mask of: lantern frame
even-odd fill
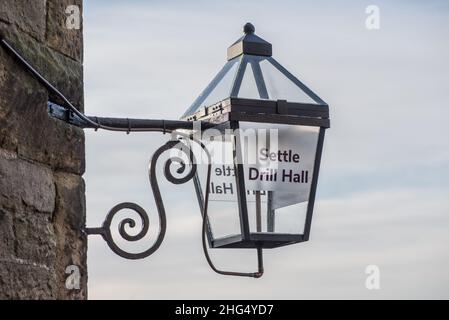
[[[272,45],[254,34],[255,27],[249,23],[244,26],[244,35],[228,48],[228,62],[183,115],[182,120],[207,122],[212,125],[212,129],[217,129],[223,133],[228,128],[237,132],[241,122],[295,125],[314,127],[319,127],[312,177],[306,212],[303,234],[284,234],[273,232],[251,232],[248,211],[243,164],[241,157],[241,147],[239,141],[234,137],[233,148],[236,153],[233,162],[236,181],[240,228],[240,233],[217,238],[214,237],[210,221],[207,221],[207,234],[210,248],[273,248],[309,240],[324,138],[326,129],[330,127],[329,112],[329,106],[318,96],[272,57]],[[265,60],[292,83],[315,103],[292,102],[285,100],[270,100],[265,79],[260,64]],[[209,105],[201,106],[209,97],[231,69],[235,63],[239,63],[227,98]],[[250,64],[260,100],[238,97],[248,64]],[[194,181],[197,197],[200,207],[204,202],[204,196],[197,172]]]
[[[328,107],[325,103],[319,106],[283,101],[276,101],[234,98],[229,98],[225,100],[210,106],[190,116],[185,120],[193,120],[206,121],[213,125],[210,129],[215,129],[224,133],[225,129],[238,130],[241,122],[251,122],[271,124],[277,124],[298,125],[314,127],[319,127],[318,137],[316,146],[312,178],[308,200],[304,229],[303,234],[281,234],[274,232],[267,233],[251,232],[246,197],[246,191],[242,159],[239,153],[240,147],[237,141],[233,143],[236,153],[233,164],[235,172],[238,200],[240,227],[241,233],[227,237],[214,238],[209,220],[207,231],[210,248],[273,248],[301,242],[309,240],[320,165],[325,133],[325,129],[329,128]],[[200,179],[196,176],[194,183],[198,201],[200,204],[204,202]]]

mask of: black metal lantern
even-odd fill
[[[50,116],[85,129],[100,129],[121,132],[156,132],[171,133],[171,138],[154,153],[149,168],[149,178],[159,217],[159,232],[153,245],[142,252],[132,253],[120,248],[112,235],[112,220],[120,210],[131,210],[139,215],[141,222],[140,231],[132,235],[127,232],[127,228],[135,228],[137,224],[133,218],[125,218],[119,223],[118,232],[121,238],[127,241],[138,241],[145,237],[149,230],[149,218],[147,212],[136,204],[127,202],[117,204],[107,214],[102,226],[93,228],[83,228],[86,234],[102,236],[110,248],[121,257],[129,259],[142,259],[154,253],[160,246],[165,236],[167,220],[164,205],[158,183],[156,165],[161,155],[168,150],[177,150],[181,155],[172,156],[165,162],[164,175],[171,183],[180,184],[193,180],[203,219],[202,239],[205,256],[212,269],[218,273],[226,275],[261,277],[263,273],[262,248],[273,248],[309,240],[313,210],[325,130],[329,125],[329,109],[327,104],[271,57],[272,45],[254,34],[255,28],[248,22],[244,27],[244,35],[228,49],[228,62],[179,120],[169,120],[110,118],[85,115],[77,108],[6,40],[0,34],[0,45],[40,82],[62,105],[48,101],[48,109]],[[207,242],[211,248],[256,248],[258,256],[258,272],[247,273],[218,270],[213,264],[207,251]],[[195,145],[200,147],[200,154],[207,154],[206,163],[195,161]],[[174,175],[171,170],[176,162],[178,166],[177,173],[185,176]],[[191,165],[187,171],[188,160]]]
[[[221,70],[181,118],[190,121],[200,120],[215,124],[202,139],[213,155],[209,192],[208,224],[207,233],[211,248],[273,248],[309,240],[316,188],[325,129],[329,127],[329,109],[327,104],[275,60],[272,56],[272,45],[254,34],[255,28],[248,22],[244,27],[244,35],[228,48],[228,61]],[[203,206],[206,187],[200,169],[194,181],[199,203]]]

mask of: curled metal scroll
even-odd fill
[[[152,157],[149,168],[149,175],[150,183],[159,216],[159,232],[156,240],[151,247],[142,252],[136,253],[130,253],[120,248],[117,244],[112,235],[111,225],[113,220],[117,213],[124,209],[128,209],[137,213],[141,220],[141,225],[140,230],[136,235],[131,235],[127,232],[126,227],[132,228],[136,228],[136,221],[132,218],[125,218],[121,220],[118,227],[119,235],[124,239],[131,242],[140,240],[146,236],[149,230],[150,223],[147,212],[137,204],[128,202],[121,203],[113,207],[109,212],[100,228],[85,228],[85,231],[88,235],[95,234],[101,235],[113,252],[122,257],[128,259],[141,259],[149,256],[159,248],[164,238],[166,231],[166,213],[157,179],[156,170],[156,165],[159,158],[165,151],[175,148],[180,150],[190,158],[191,166],[186,173],[187,166],[183,158],[177,157],[168,158],[165,163],[164,170],[164,174],[167,180],[175,184],[182,184],[192,179],[195,174],[197,169],[193,153],[188,146],[180,141],[170,140],[157,150]],[[173,163],[178,163],[179,167],[176,172],[179,174],[186,174],[182,177],[177,177],[172,173]]]
[[[136,204],[127,202],[118,204],[110,210],[101,228],[85,228],[86,234],[97,234],[102,236],[113,252],[122,257],[128,259],[141,259],[147,257],[156,251],[160,246],[164,238],[166,230],[166,214],[157,179],[156,170],[156,165],[159,158],[165,151],[175,148],[178,149],[188,156],[191,166],[189,171],[185,172],[187,166],[184,160],[180,157],[171,157],[165,162],[164,169],[164,174],[167,180],[175,184],[182,184],[191,180],[196,173],[197,167],[193,152],[190,147],[180,141],[174,140],[170,140],[155,152],[150,163],[149,176],[151,186],[159,215],[159,221],[160,229],[156,240],[150,248],[140,253],[130,253],[120,248],[115,242],[112,236],[111,229],[111,224],[114,217],[118,212],[124,209],[129,209],[135,211],[141,219],[141,229],[137,234],[133,235],[128,234],[125,227],[135,228],[136,224],[135,220],[131,218],[125,218],[119,224],[119,233],[122,238],[129,241],[137,241],[142,239],[149,231],[149,220],[148,215],[145,210]],[[258,266],[257,272],[243,272],[225,271],[217,269],[213,263],[207,248],[206,233],[206,229],[208,218],[208,203],[210,183],[211,167],[211,158],[207,149],[203,143],[183,134],[178,134],[185,138],[190,139],[199,144],[208,157],[208,165],[206,183],[205,201],[202,214],[203,219],[202,226],[202,242],[204,254],[209,265],[216,273],[224,275],[250,277],[258,278],[262,276],[264,272],[263,263],[263,254],[261,248],[257,248]],[[186,174],[182,177],[177,177],[172,174],[172,165],[176,162],[179,166],[176,172],[179,174]]]

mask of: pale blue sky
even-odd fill
[[[135,1],[86,0],[84,10],[86,112],[95,115],[176,119],[183,113],[226,61],[226,48],[240,36],[242,24],[250,20],[256,27],[256,33],[273,44],[273,56],[328,103],[331,111],[331,129],[327,131],[310,242],[266,252],[266,275],[260,280],[223,277],[212,273],[202,255],[200,237],[201,220],[191,184],[179,186],[163,183],[168,219],[167,238],[157,253],[143,261],[126,261],[114,255],[100,238],[91,237],[89,241],[89,298],[130,298],[153,299],[180,298],[280,298],[293,299],[318,298],[449,298],[449,182],[449,102],[449,45],[447,38],[449,27],[449,5],[443,1],[350,1],[343,5],[334,1],[190,1]],[[147,162],[151,155],[167,138],[157,133],[127,135],[115,133],[88,132],[87,136],[87,205],[89,226],[100,225],[107,211],[120,201],[136,201],[150,212],[153,227],[157,218],[146,174]],[[212,252],[217,262],[232,268],[254,268],[255,262],[253,253],[229,250]],[[365,288],[365,266],[377,264],[381,271],[381,290],[371,292]],[[377,4],[380,9],[380,30],[365,29],[366,5]]]

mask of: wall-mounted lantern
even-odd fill
[[[182,119],[208,121],[218,133],[210,139],[216,143],[212,148],[223,150],[225,154],[234,153],[233,162],[221,163],[215,159],[212,172],[212,192],[209,196],[209,238],[212,248],[272,248],[309,240],[310,229],[325,129],[329,127],[328,105],[276,61],[272,56],[272,45],[254,34],[255,27],[249,23],[244,26],[244,36],[237,40],[228,50],[228,61],[218,74],[184,114]],[[203,203],[205,186],[198,182],[206,180],[195,179],[199,202]],[[228,224],[228,230],[224,230],[223,219],[235,217],[234,230],[232,230],[232,223]],[[214,221],[214,210],[221,212]],[[214,237],[214,222],[218,232]],[[229,159],[222,157],[223,162]]]
[[[167,160],[163,172],[170,182],[178,184],[193,180],[203,219],[203,247],[209,265],[219,274],[259,277],[263,274],[262,250],[305,241],[309,239],[319,169],[325,129],[329,127],[329,106],[273,58],[271,44],[255,35],[255,27],[248,22],[244,27],[244,35],[228,48],[228,60],[222,69],[184,114],[181,120],[161,120],[89,117],[78,111],[67,99],[20,55],[6,40],[2,39],[1,44],[50,91],[62,99],[63,105],[48,102],[49,114],[78,127],[129,132],[142,131],[172,132],[172,138],[154,153],[151,162],[149,176],[160,219],[160,230],[156,241],[149,249],[139,253],[130,253],[120,248],[114,241],[111,231],[112,220],[116,213],[124,209],[134,210],[141,218],[140,232],[134,235],[128,234],[125,227],[136,228],[136,222],[129,218],[122,220],[118,231],[122,238],[128,241],[137,241],[146,236],[149,230],[149,219],[144,209],[134,203],[121,203],[114,207],[108,214],[102,226],[98,228],[85,228],[86,233],[101,235],[113,251],[124,258],[137,259],[147,257],[158,249],[164,238],[166,227],[165,210],[157,181],[156,162],[165,151],[176,149],[185,156],[173,156]],[[256,249],[258,254],[258,271],[253,273],[222,271],[215,268],[208,254],[207,244],[212,248],[233,248]],[[171,172],[173,163],[178,163],[177,175]],[[206,155],[205,162],[197,161],[202,158],[201,153]],[[194,146],[200,146],[198,152]]]

